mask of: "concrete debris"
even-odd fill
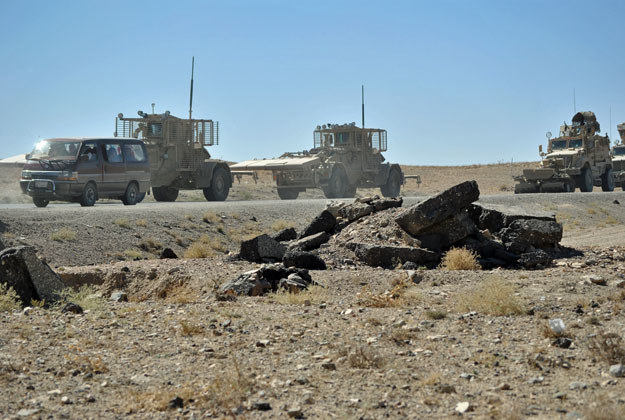
[[[308,270],[291,267],[286,267],[282,264],[277,264],[266,264],[257,269],[243,273],[222,285],[218,292],[220,294],[231,294],[243,296],[260,296],[270,292],[276,292],[281,286],[291,291],[305,289],[313,282]]]
[[[19,296],[24,305],[29,305],[32,299],[51,303],[57,300],[59,292],[65,288],[65,286],[58,275],[44,262],[39,259],[33,247],[19,246],[21,247],[8,248],[0,252],[0,282],[6,284],[14,289]]]
[[[412,262],[419,265],[429,265],[438,260],[440,254],[426,249],[413,247],[392,245],[375,245],[359,243],[349,243],[348,246],[361,261],[370,266],[377,266],[387,268],[392,268],[400,264],[408,262]]]
[[[240,257],[245,260],[252,262],[270,262],[281,261],[286,249],[284,245],[272,238],[266,234],[263,234],[241,243],[240,250]]]
[[[478,200],[479,196],[479,189],[476,181],[466,181],[438,194],[422,202],[408,208],[395,217],[395,220],[405,231],[414,236],[418,235],[426,229],[445,220],[467,207],[472,203]]]
[[[305,237],[289,243],[288,246],[289,249],[296,249],[300,250],[307,251],[319,248],[322,244],[327,243],[330,239],[330,235],[325,232],[321,232]]]
[[[357,199],[353,204],[344,206],[338,209],[338,213],[340,218],[349,222],[350,223],[370,214],[392,208],[397,208],[402,206],[403,200],[401,197],[397,198],[381,198],[377,196]]]
[[[332,233],[336,223],[336,217],[330,212],[324,209],[319,215],[315,217],[309,225],[300,233],[299,238],[303,238],[322,232],[328,233]]]
[[[310,252],[306,251],[301,251],[296,249],[292,249],[287,251],[283,257],[283,264],[287,267],[293,267],[306,269],[311,270],[325,270],[327,267],[325,262],[318,256]]]
[[[292,227],[288,228],[286,228],[280,231],[276,234],[273,237],[273,239],[279,242],[282,242],[289,241],[297,239],[297,234],[296,230]]]

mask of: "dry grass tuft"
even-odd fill
[[[222,219],[217,213],[213,212],[207,212],[203,214],[203,216],[202,220],[206,223],[216,224],[217,223],[222,222]]]
[[[79,305],[84,310],[88,310],[95,313],[100,313],[105,311],[107,306],[107,302],[93,285],[84,285],[77,289],[68,288],[61,291],[59,300],[55,303],[55,307],[62,308],[65,304],[70,302]]]
[[[377,294],[371,291],[368,286],[363,287],[362,292],[357,294],[359,304],[364,306],[380,308],[393,307],[401,307],[415,302],[420,299],[420,294],[411,281],[402,276],[394,278],[391,284],[392,288],[380,294]]]
[[[271,296],[271,299],[276,303],[288,305],[308,305],[321,303],[327,300],[327,294],[326,289],[318,285],[311,285],[305,290],[300,291],[296,293],[292,293],[286,290],[281,290]]]
[[[283,219],[278,219],[271,225],[271,229],[277,232],[289,228],[296,226],[293,222],[289,222]]]
[[[583,412],[585,420],[604,420],[625,419],[625,406],[621,405],[608,396],[603,394],[599,395],[596,394],[589,400],[592,401]]]
[[[21,309],[21,302],[18,295],[13,288],[3,283],[0,283],[0,312],[11,312],[16,311]]]
[[[478,255],[474,251],[463,248],[453,248],[446,252],[441,262],[440,268],[446,270],[481,270],[481,267],[477,260]]]
[[[498,316],[513,315],[523,314],[525,312],[523,303],[515,294],[515,290],[513,286],[502,279],[498,277],[490,277],[482,282],[474,289],[465,294],[460,295],[458,300],[458,310],[462,312],[472,311],[476,311],[480,313]]]
[[[227,230],[227,234],[233,241],[238,242],[251,239],[263,233],[259,228],[257,224],[252,222],[246,222],[241,226],[237,228],[231,228]]]
[[[66,228],[62,228],[56,231],[51,234],[50,235],[50,239],[54,241],[60,241],[58,242],[67,241],[73,241],[76,239],[77,233],[74,231],[70,229]]]
[[[159,242],[152,238],[147,238],[143,240],[138,244],[139,248],[147,252],[153,253],[154,254],[158,254],[161,249],[163,248],[163,244]]]
[[[440,320],[446,318],[447,314],[447,312],[443,310],[428,310],[424,313],[428,319],[435,320]]]
[[[226,253],[228,250],[227,246],[221,238],[212,237],[212,238],[207,235],[203,235],[201,238],[191,244],[184,254],[184,258],[206,258],[216,256],[216,255]]]
[[[386,363],[384,358],[377,350],[370,346],[364,345],[357,345],[359,346],[349,347],[341,352],[340,353],[341,357],[346,357],[346,360],[350,367],[360,369],[378,369],[383,367]]]
[[[619,334],[607,332],[602,332],[591,338],[589,342],[589,347],[594,355],[595,354],[605,361],[610,364],[625,364],[625,348],[623,339]]]
[[[182,334],[186,336],[191,336],[201,334],[205,331],[203,326],[190,322],[183,320],[179,321]]]
[[[132,260],[140,260],[144,258],[144,256],[142,252],[132,249],[128,249],[126,250],[125,250],[123,254],[124,254],[125,258]]]
[[[129,220],[126,218],[117,218],[113,223],[117,226],[123,228],[128,229],[132,228],[131,227]]]
[[[147,220],[145,219],[139,219],[135,222],[136,226],[142,227],[146,227],[148,224]]]

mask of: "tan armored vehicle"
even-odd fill
[[[168,111],[161,114],[154,114],[154,103],[151,115],[138,110],[139,118],[126,118],[120,113],[116,119],[116,127],[115,136],[129,137],[143,140],[147,148],[151,165],[151,180],[152,192],[155,200],[167,202],[175,201],[181,189],[186,190],[202,189],[205,197],[208,201],[223,201],[227,198],[232,182],[232,175],[226,162],[213,159],[205,148],[219,144],[219,129],[218,122],[204,119],[192,119],[193,79],[193,63],[192,65],[189,118],[183,119],[172,116]]]
[[[231,166],[234,174],[240,171],[259,170],[271,170],[276,181],[278,195],[282,200],[296,199],[300,193],[309,188],[321,188],[327,198],[353,198],[358,188],[366,188],[379,187],[383,196],[394,197],[399,195],[401,186],[404,182],[404,175],[399,165],[386,163],[382,153],[387,150],[387,131],[382,129],[360,128],[352,123],[343,125],[331,124],[319,126],[314,131],[314,148],[308,151],[283,154],[279,159],[255,160],[242,162]]]
[[[612,162],[614,174],[615,181],[615,185],[620,187],[625,191],[625,123],[620,123],[617,127],[621,140],[620,144],[615,145],[612,150]]]
[[[514,193],[562,192],[571,192],[578,188],[583,192],[589,192],[593,190],[593,186],[601,186],[603,191],[614,191],[614,179],[610,154],[610,141],[608,137],[599,135],[600,126],[593,112],[578,112],[573,116],[571,126],[565,123],[560,129],[559,137],[551,138],[551,133],[547,133],[548,141],[547,153],[542,152],[542,144],[539,149],[542,160],[539,168],[523,169],[523,175],[514,177],[517,182]]]

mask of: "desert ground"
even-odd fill
[[[225,282],[260,265],[235,258],[241,240],[290,227],[302,230],[327,204],[320,191],[309,191],[293,202],[279,201],[269,174],[255,182],[249,178],[235,184],[226,203],[207,203],[198,192],[183,193],[177,203],[145,202],[131,208],[109,200],[87,209],[75,204],[54,204],[38,210],[18,190],[19,169],[2,169],[0,180],[0,241],[6,246],[31,245],[69,287],[62,301],[49,307],[37,301],[27,310],[0,301],[0,418],[339,418],[612,419],[625,418],[625,379],[612,371],[610,366],[625,362],[625,192],[514,195],[512,176],[528,163],[442,167],[404,167],[405,173],[421,175],[421,186],[410,180],[402,190],[407,206],[465,180],[476,180],[481,190],[480,203],[554,214],[565,229],[561,248],[571,251],[544,269],[449,270],[440,268],[415,271],[368,267],[346,256],[334,238],[318,251],[329,269],[309,272],[317,285],[297,294],[282,292],[255,297],[226,297],[215,292]],[[60,310],[68,301],[84,308],[82,315]],[[162,260],[157,258],[166,246],[181,258]],[[565,331],[555,332],[549,323],[557,318],[563,320]],[[110,295],[123,290],[129,301],[112,301]],[[358,196],[379,193],[364,189]]]

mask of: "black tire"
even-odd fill
[[[279,196],[281,200],[296,200],[299,194],[299,190],[298,190],[294,188],[284,188],[278,187],[277,190]]]
[[[594,185],[593,186],[593,181],[592,172],[590,168],[583,168],[581,173],[579,185],[582,192],[592,192]]]
[[[177,188],[165,186],[166,187],[156,187],[152,188],[153,195],[155,200],[161,202],[172,202],[176,200],[180,191]]]
[[[356,196],[357,188],[357,187],[352,185],[348,185],[345,190],[344,197],[345,198],[353,198]]]
[[[611,168],[607,168],[601,178],[602,180],[602,191],[609,192],[610,192],[614,191],[615,185],[615,183],[613,173]]]
[[[341,167],[335,167],[329,180],[327,188],[322,189],[327,198],[341,198],[345,196],[345,191],[347,187],[347,180],[344,171]]]
[[[522,183],[524,184],[517,184],[515,185],[514,194],[539,193],[539,189],[538,185],[534,184],[526,183]]]
[[[145,198],[146,196],[146,192],[142,192],[144,193],[139,193],[137,197],[137,203],[138,203],[142,202]]]
[[[384,197],[395,197],[399,196],[401,187],[401,173],[396,169],[394,168],[390,170],[386,184],[380,187],[381,192]]]
[[[230,184],[228,177],[228,173],[222,168],[216,168],[213,173],[210,187],[203,189],[204,195],[207,201],[225,201],[229,194]]]
[[[97,189],[94,183],[90,182],[85,187],[79,201],[81,206],[86,207],[94,206],[94,205],[98,198]]]
[[[133,205],[137,204],[138,201],[139,189],[136,183],[132,182],[130,183],[129,183],[125,192],[121,199],[124,205]]]
[[[45,207],[49,204],[50,200],[44,198],[38,197],[33,197],[33,202],[35,206],[41,208]]]

